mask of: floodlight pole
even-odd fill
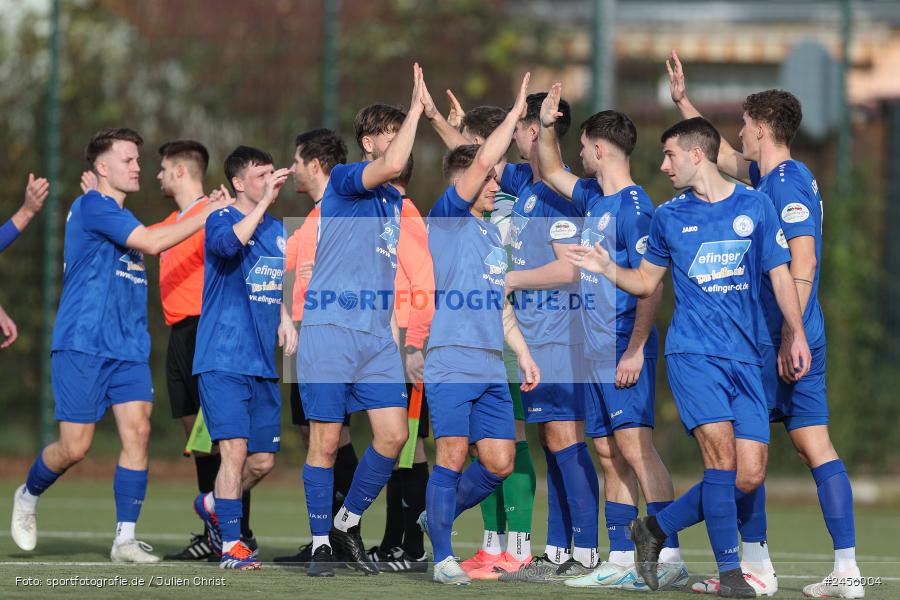
[[[321,68],[321,81],[322,123],[325,128],[334,130],[337,126],[337,83],[338,79],[337,66],[337,43],[339,23],[340,0],[323,0],[323,19],[322,30],[323,34]]]
[[[615,0],[594,0],[594,6],[592,22],[592,52],[591,107],[593,113],[612,107],[615,101],[615,46],[614,42]]]
[[[852,129],[847,91],[847,77],[850,67],[850,48],[852,41],[852,30],[853,20],[851,0],[839,0],[841,7],[841,58],[839,64],[839,80],[838,84],[839,102],[839,110],[836,167],[837,178],[836,187],[838,198],[845,199],[851,189],[851,175],[852,165],[851,161]]]
[[[52,0],[50,46],[50,68],[47,91],[45,149],[46,176],[50,183],[49,192],[43,211],[44,222],[43,291],[43,329],[42,334],[40,420],[40,448],[50,443],[53,433],[53,400],[50,357],[52,342],[52,334],[58,288],[57,284],[60,270],[59,215],[60,164],[59,159],[60,137],[60,62],[61,46],[60,15],[60,0]]]

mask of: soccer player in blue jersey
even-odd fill
[[[360,517],[389,481],[394,464],[408,437],[406,388],[399,350],[393,298],[402,197],[399,191],[389,184],[406,168],[422,111],[423,74],[417,63],[413,68],[414,82],[410,108],[406,114],[394,107],[376,104],[360,111],[355,121],[357,141],[364,153],[365,161],[333,167],[323,199],[315,266],[306,296],[297,365],[304,411],[310,422],[310,447],[302,473],[314,546],[308,573],[312,576],[333,576],[331,544],[353,559],[352,567],[372,575],[378,571],[367,559],[359,528]],[[345,414],[365,410],[369,417],[374,439],[361,458],[343,506],[332,520],[331,504],[334,476],[333,467]],[[407,367],[422,363],[421,352],[407,355]]]
[[[116,509],[116,534],[110,555],[112,562],[157,562],[159,558],[149,553],[150,547],[134,538],[134,530],[147,487],[148,445],[153,392],[149,361],[150,342],[147,327],[147,281],[142,254],[158,254],[199,231],[210,212],[227,206],[225,202],[212,203],[201,212],[170,225],[146,229],[124,205],[126,195],[139,190],[139,148],[143,138],[131,128],[103,129],[92,138],[85,151],[86,160],[99,179],[98,187],[76,198],[69,211],[65,230],[63,290],[54,326],[51,361],[56,418],[60,429],[59,439],[42,450],[28,473],[27,481],[15,492],[11,532],[15,543],[26,552],[34,549],[37,540],[36,511],[38,498],[67,469],[82,460],[91,446],[95,427],[111,406],[122,444],[113,484]]]
[[[720,139],[718,132],[701,117],[678,122],[662,134],[664,158],[661,168],[681,194],[658,208],[651,223],[647,248],[638,269],[619,268],[602,245],[572,248],[575,264],[601,274],[628,293],[647,298],[656,289],[668,267],[672,267],[676,306],[666,342],[667,373],[684,427],[698,441],[705,469],[702,482],[655,515],[635,520],[631,527],[640,574],[651,589],[658,589],[657,561],[666,537],[704,519],[719,571],[720,597],[755,597],[756,592],[745,580],[740,569],[735,494],[737,455],[744,451],[765,454],[769,437],[766,401],[763,386],[758,332],[765,327],[759,307],[763,276],[767,271],[786,324],[780,350],[779,372],[797,382],[809,371],[811,360],[797,295],[787,263],[791,255],[779,242],[784,234],[769,199],[752,188],[728,182],[719,174],[715,163]],[[736,439],[755,444],[737,448]]]
[[[615,309],[607,311],[601,306],[581,309],[586,354],[591,362],[589,394],[586,400],[586,434],[593,438],[605,477],[605,513],[610,544],[609,560],[587,576],[565,582],[574,587],[646,588],[637,576],[633,545],[626,528],[638,515],[638,483],[646,501],[648,514],[655,514],[672,502],[674,495],[671,479],[652,442],[658,341],[654,321],[662,290],[661,284],[648,298],[638,298],[622,291],[614,292]],[[614,250],[616,264],[637,269],[645,252],[654,207],[645,191],[632,180],[629,158],[638,138],[636,128],[626,114],[610,110],[594,114],[581,124],[581,158],[586,178],[580,179],[565,169],[559,154],[555,128],[562,85],[554,84],[542,106],[538,152],[542,177],[547,184],[572,201],[584,217],[581,244],[588,247],[601,240]],[[671,536],[660,554],[660,587],[685,585],[688,575],[680,556],[677,536]],[[610,298],[609,283],[584,270],[580,278],[581,297]]]
[[[740,134],[742,153],[723,140],[718,155],[718,166],[723,173],[751,184],[770,198],[780,219],[786,243],[791,255],[790,270],[797,288],[813,361],[809,375],[798,382],[783,381],[778,377],[776,349],[780,342],[783,319],[774,297],[771,284],[765,278],[761,298],[767,327],[762,330],[760,342],[764,363],[764,379],[771,421],[783,423],[801,459],[810,470],[817,486],[820,504],[827,528],[833,540],[835,560],[829,580],[806,586],[803,594],[814,597],[861,598],[865,590],[856,580],[860,576],[855,557],[855,534],[852,489],[846,470],[829,437],[825,371],[826,342],[823,313],[817,297],[821,267],[823,207],[816,180],[806,165],[792,158],[790,146],[802,119],[801,105],[792,94],[779,90],[769,90],[748,96],[744,103],[743,124]],[[772,594],[777,590],[777,583],[766,545],[765,492],[761,485],[745,507],[739,504],[743,549],[742,564],[751,584],[759,588],[764,584]],[[686,95],[684,71],[674,50],[668,66],[672,99],[687,118],[700,115]],[[703,582],[694,586],[714,591],[716,582]]]
[[[515,434],[512,405],[502,353],[504,337],[518,357],[524,377],[523,391],[531,390],[539,383],[540,373],[517,326],[512,308],[504,299],[504,275],[506,268],[506,254],[496,226],[482,220],[483,211],[490,210],[497,187],[495,166],[507,148],[516,122],[524,110],[529,74],[525,74],[516,101],[508,115],[481,146],[464,145],[450,151],[444,159],[444,175],[449,185],[428,215],[429,243],[435,270],[435,314],[432,324],[425,369],[425,376],[436,443],[436,462],[427,486],[426,509],[419,519],[432,541],[435,565],[433,581],[448,584],[468,584],[471,580],[452,555],[451,528],[456,517],[488,496],[512,470],[515,452]],[[477,446],[479,458],[462,473],[470,442]]]
[[[36,178],[30,172],[25,193],[25,200],[19,210],[5,223],[0,228],[0,252],[4,251],[11,243],[15,241],[28,224],[41,209],[45,200],[49,193],[49,182],[44,178]],[[0,305],[0,332],[5,338],[0,343],[0,349],[8,347],[17,339],[17,328],[14,322]]]
[[[221,460],[214,491],[196,496],[193,508],[209,528],[212,541],[219,535],[221,557],[219,565],[222,569],[254,570],[261,566],[254,553],[241,539],[242,494],[253,487],[271,471],[280,443],[281,401],[273,355],[276,340],[288,356],[296,351],[298,337],[283,299],[285,232],[281,222],[266,214],[292,170],[287,168],[275,170],[271,155],[254,147],[238,146],[224,161],[225,176],[237,196],[234,205],[213,213],[206,223],[204,289],[193,369],[199,380],[201,403],[211,439],[218,443]]]

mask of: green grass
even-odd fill
[[[498,593],[532,598],[583,597],[599,594],[607,598],[634,597],[628,592],[585,590],[547,586],[478,582],[465,588],[448,588],[432,583],[427,576],[383,574],[372,578],[342,569],[331,580],[312,580],[301,569],[266,566],[259,572],[225,573],[208,564],[167,564],[159,566],[113,566],[107,563],[114,525],[114,510],[111,480],[64,478],[41,499],[39,518],[40,541],[36,550],[28,554],[17,550],[4,528],[0,541],[0,597],[45,597],[79,593],[91,598],[176,595],[182,597],[262,597],[327,598],[331,600],[382,598],[488,598]],[[831,543],[816,505],[769,506],[769,542],[780,578],[780,598],[798,598],[803,585],[831,571]],[[264,481],[254,492],[251,523],[260,543],[262,559],[295,552],[298,545],[309,539],[299,472],[290,473],[297,486]],[[138,537],[152,544],[160,555],[181,548],[188,540],[188,533],[203,527],[191,510],[192,485],[189,481],[152,480],[138,527]],[[883,599],[900,597],[900,551],[894,543],[900,536],[900,515],[892,509],[866,509],[857,511],[857,537],[863,575],[884,577],[882,585],[867,589],[867,598]],[[695,526],[680,537],[692,574],[708,574],[714,572],[704,528]],[[144,588],[122,587],[49,589],[47,579],[73,577],[143,578]],[[481,540],[479,511],[472,510],[459,519],[454,543],[456,552],[464,557],[472,554]],[[363,520],[363,533],[368,545],[381,539],[384,509],[383,494]],[[543,550],[546,508],[544,496],[539,489],[535,510],[534,552]],[[19,482],[0,479],[0,516],[5,522],[10,513],[12,492]],[[162,579],[195,577],[220,578],[224,585],[173,587]],[[16,586],[16,577],[33,577],[45,582],[41,587]],[[685,592],[656,592],[654,599],[686,598]]]

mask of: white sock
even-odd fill
[[[115,544],[123,543],[135,539],[135,522],[118,522],[116,529]]]
[[[314,553],[316,549],[323,545],[330,547],[330,542],[329,537],[326,533],[326,535],[312,535],[312,552]]]
[[[742,562],[749,563],[750,566],[759,568],[763,570],[773,570],[773,566],[769,554],[767,542],[742,542]]]
[[[488,554],[497,555],[502,552],[502,547],[500,544],[500,532],[487,530],[484,530],[482,549]]]
[[[659,561],[661,563],[677,563],[682,562],[682,558],[680,552],[680,548],[675,548],[663,547],[660,552]]]
[[[223,554],[228,552],[237,544],[239,540],[235,540],[233,541],[229,541],[227,542],[223,541],[222,546],[222,550]]]
[[[506,547],[507,540],[507,536],[505,532],[500,532],[498,536],[498,540],[499,546],[501,549],[505,547]]]
[[[208,492],[204,497],[203,501],[205,510],[210,513],[215,513],[215,498],[213,492]]]
[[[31,509],[32,511],[36,511],[37,503],[40,497],[33,495],[28,491],[27,486],[23,486],[22,491],[18,496],[17,500],[27,508]]]
[[[351,512],[343,505],[334,518],[334,527],[344,532],[348,531],[351,528],[359,524],[361,516]]]
[[[531,555],[531,534],[524,532],[514,532],[510,531],[507,537],[507,552],[521,562]]]
[[[857,566],[855,554],[855,547],[840,549],[835,550],[834,573],[845,573],[857,569]]]
[[[587,568],[594,568],[598,561],[598,552],[596,548],[582,548],[575,546],[572,557],[583,566]]]
[[[634,565],[634,550],[630,551],[610,551],[609,558],[609,562],[621,566],[630,566]]]
[[[553,564],[561,564],[569,560],[571,556],[567,549],[551,545],[547,545],[545,548],[545,553]]]

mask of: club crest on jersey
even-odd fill
[[[646,235],[637,240],[635,245],[635,249],[638,254],[644,255],[647,249],[648,243],[648,237]]]
[[[738,236],[745,237],[751,235],[754,229],[754,224],[752,219],[746,215],[740,215],[733,220],[733,229]]]
[[[250,289],[250,293],[254,295],[267,292],[277,292],[279,301],[282,288],[284,273],[285,258],[281,257],[260,256],[257,260],[256,264],[250,269],[245,280]]]
[[[598,222],[598,226],[601,231],[606,230],[610,222],[612,217],[611,213],[607,211],[600,218]]]
[[[810,213],[809,209],[802,203],[793,202],[786,205],[781,212],[781,217],[784,222],[789,224],[803,222],[809,217]]]
[[[788,243],[784,234],[783,229],[779,228],[776,235],[776,241],[781,248],[788,249]]]
[[[383,225],[383,231],[380,236],[385,242],[388,252],[392,255],[396,255],[396,248],[400,234],[400,229],[398,224],[388,219]]]
[[[276,244],[279,250],[283,253],[285,252],[286,248],[286,242],[284,237],[279,235],[276,239]]]
[[[524,211],[527,213],[531,212],[535,206],[537,200],[537,196],[535,194],[531,194],[527,199],[524,205]]]
[[[495,246],[491,246],[491,250],[484,260],[484,264],[488,266],[490,275],[500,275],[506,272],[508,266],[507,259],[507,253],[503,248],[499,248]]]
[[[704,242],[698,250],[688,272],[688,276],[694,279],[700,284],[715,280],[736,276],[743,276],[745,269],[741,264],[746,253],[751,245],[751,240],[724,240],[713,242]]]

